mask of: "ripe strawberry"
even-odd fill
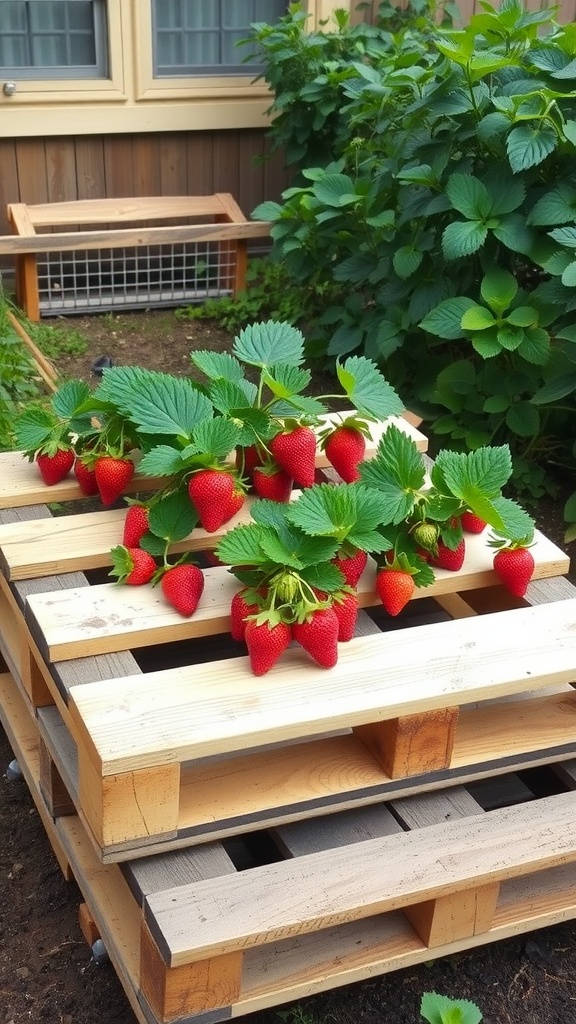
[[[147,506],[137,504],[133,504],[128,507],[124,523],[123,532],[123,544],[128,547],[138,547],[142,538],[149,530],[149,510]]]
[[[338,619],[339,626],[338,637],[338,642],[347,642],[354,638],[358,613],[358,600],[355,593],[347,592],[341,592],[334,595],[332,607]]]
[[[367,563],[367,553],[358,548],[352,556],[337,556],[332,559],[332,564],[336,565],[344,575],[346,585],[356,588]]]
[[[189,496],[197,511],[203,528],[210,533],[216,532],[222,525],[230,520],[241,508],[245,499],[244,491],[238,485],[237,477],[229,471],[214,469],[205,469],[197,472],[191,477],[188,486]]]
[[[91,468],[77,456],[74,462],[74,474],[83,493],[88,496],[92,496],[98,494],[98,486],[94,469]]]
[[[267,622],[258,625],[255,620],[250,620],[245,626],[245,639],[248,649],[251,667],[253,674],[259,676],[269,671],[289,645],[292,637],[292,631],[290,626],[282,622],[272,626]]]
[[[415,583],[412,575],[402,570],[389,567],[383,567],[378,572],[376,578],[376,588],[382,604],[387,612],[392,616],[398,615],[410,600],[415,590]]]
[[[351,483],[361,479],[358,467],[364,456],[366,447],[365,437],[360,431],[350,426],[343,425],[334,429],[327,437],[324,443],[325,452],[329,461],[344,482]]]
[[[246,619],[249,615],[256,614],[259,610],[257,605],[247,603],[244,596],[246,590],[240,590],[235,593],[231,602],[231,622],[230,631],[232,638],[236,641],[241,641],[245,639]]]
[[[282,503],[288,502],[292,493],[293,479],[283,470],[279,466],[269,463],[254,468],[252,477],[254,490],[259,497]]]
[[[36,456],[36,462],[44,483],[50,487],[58,483],[68,474],[74,463],[74,454],[72,450],[68,448],[59,448],[52,454],[39,452]]]
[[[204,575],[199,567],[191,563],[182,563],[169,568],[161,577],[161,585],[164,596],[170,605],[182,616],[188,618],[195,612],[204,589]]]
[[[438,543],[438,552],[437,556],[429,556],[428,561],[434,566],[452,571],[458,571],[462,567],[465,556],[465,542],[463,538],[455,549],[449,549],[440,539]]]
[[[292,630],[293,636],[320,666],[327,668],[334,667],[338,659],[338,643],[339,623],[337,615],[333,608],[314,610],[303,623],[294,623]]]
[[[528,547],[504,547],[497,551],[493,560],[493,567],[499,578],[506,588],[514,595],[518,597],[524,596],[534,571],[535,561]]]
[[[256,466],[258,466],[262,463],[264,456],[257,445],[246,447],[241,447],[236,450],[236,469],[241,476],[251,477]]]
[[[102,455],[97,458],[95,465],[95,474],[102,503],[106,506],[112,505],[123,493],[133,477],[135,469],[134,463],[131,459],[109,455]]]
[[[116,582],[130,585],[139,586],[150,582],[157,568],[153,557],[147,552],[137,547],[133,548],[119,545],[111,550],[113,568],[109,575],[117,577]]]
[[[279,466],[301,487],[311,487],[314,483],[315,475],[316,435],[310,427],[299,426],[294,429],[277,435],[270,441],[269,446],[270,451]]]
[[[460,519],[463,530],[471,534],[480,534],[486,527],[486,522],[469,510],[467,510],[461,515]]]

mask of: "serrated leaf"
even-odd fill
[[[185,453],[171,446],[162,444],[154,447],[142,457],[139,463],[139,473],[145,476],[156,477],[154,476],[165,477],[173,476],[182,471],[184,465],[183,460],[183,456]]]
[[[152,506],[149,511],[149,523],[150,531],[170,544],[182,540],[189,535],[198,523],[198,516],[185,490],[180,490],[163,498]]]
[[[461,325],[462,317],[466,311],[476,305],[474,301],[464,296],[446,299],[442,301],[423,318],[419,325],[423,330],[445,339],[454,340],[465,337],[465,333]]]
[[[469,508],[475,509],[474,502],[479,496],[490,498],[498,495],[510,477],[512,469],[510,450],[507,445],[481,448],[467,453],[461,453],[444,450],[438,454],[435,466],[439,470],[451,493],[465,502]]]
[[[139,547],[146,551],[154,557],[161,557],[164,555],[166,548],[166,543],[161,537],[157,536],[150,532],[148,532],[139,540]]]
[[[574,373],[563,375],[546,382],[532,397],[532,402],[537,405],[551,404],[556,402],[570,394],[576,392],[576,371]]]
[[[454,209],[471,221],[480,221],[488,217],[491,211],[491,197],[486,187],[478,178],[467,174],[455,173],[450,176],[446,186],[446,192]]]
[[[500,220],[492,229],[494,236],[504,245],[513,252],[518,252],[525,255],[529,255],[535,243],[535,237],[534,233],[527,225],[524,217],[520,214],[513,213],[501,218]]]
[[[511,273],[499,267],[493,267],[485,276],[481,283],[481,296],[495,313],[499,314],[510,305],[516,296],[518,289],[517,281]]]
[[[404,409],[404,405],[394,389],[379,371],[375,363],[364,357],[351,356],[342,363],[337,363],[336,370],[339,381],[351,403],[361,415],[376,419],[384,419],[390,416],[400,414]]]
[[[335,565],[330,562],[321,562],[314,565],[304,567],[300,573],[301,578],[312,588],[328,593],[333,593],[341,588],[345,582],[343,574]]]
[[[497,340],[499,345],[508,351],[515,351],[521,344],[525,337],[524,331],[519,328],[509,327],[501,327],[497,333]]]
[[[220,378],[212,381],[208,389],[208,395],[215,408],[224,415],[228,415],[232,409],[240,408],[252,403],[256,399],[257,387],[248,381],[238,382]],[[247,397],[246,384],[248,384],[251,397]]]
[[[445,229],[442,236],[442,247],[444,255],[447,260],[458,259],[473,254],[481,248],[486,239],[488,230],[483,223],[476,221],[457,222],[450,223]]]
[[[506,319],[509,324],[519,327],[529,327],[534,325],[538,319],[538,313],[533,307],[525,306],[520,306],[511,311]]]
[[[423,259],[423,253],[412,246],[407,245],[401,247],[394,252],[393,259],[393,264],[395,272],[400,278],[405,279],[409,278],[417,271],[421,264]]]
[[[465,311],[462,317],[461,324],[462,328],[466,331],[475,331],[480,330],[481,331],[494,326],[495,321],[493,313],[485,307],[477,305]]]
[[[25,451],[34,451],[42,446],[48,439],[54,427],[54,418],[48,411],[41,409],[30,409],[17,419],[14,425],[14,430],[17,446]]]
[[[550,353],[550,338],[547,332],[541,328],[529,328],[525,330],[525,337],[517,351],[526,361],[536,365],[545,365],[548,361]]]
[[[562,283],[567,287],[576,287],[576,261],[572,261],[563,269],[561,276]]]
[[[425,471],[423,461],[414,442],[405,434],[392,424],[387,430],[380,440],[375,458],[362,463],[360,467],[361,481],[369,487],[375,488],[379,493],[382,503],[382,523],[398,523],[407,517],[413,509],[416,492],[424,485]]]
[[[98,396],[116,405],[138,428],[143,433],[190,437],[197,423],[213,414],[212,406],[208,398],[192,385],[188,379],[133,367],[114,367],[104,371],[102,383],[98,390]]]
[[[517,502],[502,496],[498,496],[492,500],[493,508],[489,516],[482,516],[491,526],[504,536],[512,540],[520,540],[531,535],[535,527],[534,519]],[[500,524],[496,523],[497,518]]]
[[[476,1004],[464,999],[455,1000],[434,992],[428,992],[423,994],[421,1001],[420,1014],[429,1024],[481,1024],[482,1014]],[[449,1016],[452,1011],[458,1011],[458,1017]]]
[[[484,359],[488,359],[499,355],[501,351],[501,346],[497,337],[497,333],[491,332],[487,332],[482,334],[474,334],[470,340],[474,349]]]
[[[459,498],[453,497],[434,490],[426,494],[426,518],[433,521],[440,522],[445,522],[450,520],[461,508],[461,502]]]
[[[357,514],[356,485],[334,487],[329,484],[318,484],[304,490],[296,501],[292,502],[286,510],[286,519],[306,533],[315,536],[330,536],[336,538],[341,542],[345,539],[351,527],[356,524]]]
[[[230,353],[204,350],[190,352],[190,358],[193,364],[211,380],[224,379],[237,382],[243,378],[244,372],[240,363]]]
[[[544,226],[560,225],[576,220],[576,190],[567,183],[561,183],[553,189],[546,193],[536,202],[527,219],[529,224]]]
[[[359,200],[360,196],[355,194],[354,187],[354,183],[351,178],[343,174],[332,173],[330,174],[325,174],[322,180],[318,181],[314,186],[313,191],[314,195],[325,205],[338,208],[344,205],[348,205]]]
[[[558,143],[558,136],[555,130],[547,124],[541,124],[536,129],[526,124],[514,127],[509,134],[507,141],[507,150],[509,162],[513,172],[518,173],[531,167],[536,166],[543,162],[549,154],[554,151]]]
[[[274,535],[271,529],[257,523],[253,523],[235,527],[226,533],[216,546],[215,550],[218,558],[226,564],[234,566],[236,565],[255,566],[261,565],[269,561],[261,546],[261,539],[269,534]]]
[[[79,380],[70,380],[60,387],[53,397],[51,403],[53,410],[63,419],[70,419],[77,411],[82,404],[87,401],[90,395],[90,388],[86,382]]]
[[[328,537],[309,536],[298,530],[289,530],[278,534],[269,531],[261,542],[262,548],[272,561],[276,564],[298,569],[313,565],[330,560],[337,552],[339,545],[335,539]]]
[[[206,454],[211,456],[216,460],[224,459],[240,442],[240,429],[235,423],[225,417],[216,417],[216,418],[204,420],[195,427],[192,444],[190,450],[200,454]]]
[[[564,123],[562,127],[562,132],[566,140],[576,147],[576,121],[571,119],[567,119]]]
[[[326,404],[311,396],[299,395],[294,395],[288,400],[279,400],[273,403],[269,408],[270,413],[276,417],[293,417],[295,410],[307,416],[316,417],[325,414],[328,410]]]
[[[576,228],[570,227],[565,227],[561,228],[555,229],[549,233],[550,237],[569,248],[576,248]]]
[[[463,395],[472,393],[476,388],[476,371],[473,363],[469,360],[457,360],[446,367],[437,375],[437,384],[442,388],[448,388],[457,394]]]
[[[304,361],[304,338],[300,330],[287,322],[266,321],[252,324],[240,331],[233,344],[233,351],[236,357],[243,362],[263,368],[281,362],[299,366]]]
[[[538,434],[540,427],[540,417],[538,411],[531,402],[525,401],[519,401],[510,406],[506,415],[506,424],[512,432],[518,436],[525,437],[532,437]]]
[[[263,373],[263,381],[276,398],[289,399],[303,391],[311,381],[311,372],[307,369],[284,363],[276,363]]]
[[[274,502],[267,499],[258,499],[253,501],[251,508],[251,515],[255,522],[265,526],[269,526],[277,531],[286,527],[286,515],[287,507],[282,503]]]

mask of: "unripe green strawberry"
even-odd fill
[[[343,573],[345,579],[345,583],[352,588],[356,588],[367,564],[367,552],[357,549],[353,555],[347,556],[337,556],[330,561]]]
[[[418,546],[424,549],[428,552],[435,552],[439,535],[439,529],[437,525],[427,522],[421,522],[413,529],[413,536],[414,540]]]
[[[477,516],[471,511],[467,510],[460,517],[462,527],[464,531],[473,534],[480,534],[485,528],[487,524],[484,520]]]
[[[239,485],[235,474],[225,469],[205,469],[194,473],[190,479],[188,486],[189,496],[198,513],[202,527],[209,533],[214,533],[237,513],[243,505],[245,498],[244,492]]]
[[[112,455],[102,455],[97,458],[94,469],[99,492],[102,502],[105,506],[111,505],[121,496],[133,477],[135,469],[134,462],[128,458],[117,457]]]
[[[170,605],[184,617],[190,617],[196,610],[204,589],[204,577],[200,567],[190,563],[184,563],[170,567],[162,576],[161,581],[162,592]]]
[[[36,463],[44,482],[48,486],[52,486],[60,482],[68,473],[72,467],[74,462],[74,452],[69,448],[60,447],[50,453],[46,452],[41,452],[36,455]]]
[[[499,578],[506,588],[514,595],[518,597],[523,597],[534,572],[535,562],[530,550],[526,547],[504,547],[497,551],[493,560],[493,567]]]
[[[327,437],[324,443],[324,450],[329,461],[344,482],[351,483],[360,479],[360,474],[358,468],[359,464],[364,458],[366,443],[364,435],[358,430],[350,426],[342,425],[334,429]]]
[[[130,585],[139,586],[150,582],[157,569],[155,561],[149,553],[137,547],[129,548],[123,545],[119,545],[112,549],[111,554],[113,565],[110,575],[117,577],[116,582]]]
[[[142,538],[149,531],[149,510],[147,506],[137,504],[133,504],[128,507],[124,522],[123,533],[123,544],[128,547],[138,547]]]
[[[292,637],[291,627],[285,623],[281,622],[271,627],[269,623],[257,624],[255,620],[251,620],[246,623],[245,632],[245,639],[248,649],[252,673],[259,676],[268,672],[278,660],[289,645]]]
[[[280,467],[301,487],[309,487],[314,484],[315,474],[316,436],[311,427],[299,426],[292,430],[276,435],[269,443],[270,452]]]
[[[415,589],[415,583],[413,577],[410,573],[390,567],[383,567],[378,572],[376,578],[376,588],[382,604],[390,616],[397,616],[411,599]]]
[[[312,611],[302,624],[297,622],[291,627],[293,636],[321,667],[330,668],[336,665],[338,658],[338,643],[339,623],[337,615],[333,608]]]

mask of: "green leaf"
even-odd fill
[[[482,1013],[474,1003],[468,1000],[457,1000],[432,992],[423,993],[420,1009],[420,1015],[430,1024],[479,1024],[482,1020]],[[458,1016],[454,1017],[452,1011],[457,1011]]]
[[[509,324],[519,327],[530,327],[537,323],[538,317],[538,313],[533,307],[525,306],[520,306],[512,310],[506,319]]]
[[[503,536],[513,540],[520,540],[531,535],[534,529],[534,520],[523,508],[514,501],[499,495],[492,500],[492,508],[487,515],[481,516]]]
[[[248,401],[249,403],[256,399],[257,389],[254,385],[247,381],[240,383],[223,378],[219,378],[211,382],[208,390],[209,398],[216,409],[224,415],[229,415],[233,409],[245,407]],[[244,385],[250,385],[252,399],[248,399]]]
[[[395,272],[400,278],[405,279],[409,278],[417,271],[423,260],[423,253],[410,245],[406,245],[401,247],[394,252],[393,259],[393,264]]]
[[[491,332],[490,333],[474,334],[470,340],[475,351],[484,359],[489,359],[499,355],[502,349],[498,339],[497,333]]]
[[[198,516],[185,490],[180,490],[163,498],[149,509],[149,523],[150,531],[170,544],[182,540],[189,535],[198,523]]]
[[[504,411],[509,407],[510,401],[509,397],[506,395],[501,395],[499,394],[488,397],[483,404],[484,411],[491,413],[500,413]]]
[[[565,504],[564,509],[564,518],[569,522],[576,522],[576,492],[574,492],[568,499]]]
[[[449,177],[446,187],[446,191],[453,208],[469,220],[476,221],[482,221],[490,215],[491,209],[491,197],[484,184],[477,178],[469,174],[455,173]]]
[[[538,411],[531,402],[525,401],[519,401],[510,406],[506,415],[506,424],[513,433],[522,437],[531,437],[538,434],[540,427],[540,417]]]
[[[550,339],[548,334],[543,328],[528,328],[525,332],[525,337],[517,351],[526,361],[536,365],[540,365],[544,366],[548,361],[550,354]]]
[[[344,577],[342,573],[335,565],[330,562],[321,562],[314,565],[304,567],[300,573],[301,578],[310,586],[314,588],[328,593],[332,593],[340,589],[344,583]]]
[[[212,406],[208,398],[192,385],[188,379],[133,367],[113,367],[105,371],[102,383],[98,390],[98,396],[113,403],[134,422],[142,433],[190,437],[197,423],[213,414]]]
[[[532,397],[532,402],[537,405],[552,404],[571,394],[576,391],[576,372],[569,374],[557,377],[545,383]]]
[[[508,248],[514,252],[518,252],[522,254],[529,255],[534,244],[535,240],[535,235],[526,224],[525,219],[522,215],[513,213],[501,218],[498,224],[492,228],[494,236]]]
[[[501,327],[497,333],[497,341],[500,346],[508,351],[515,351],[521,344],[525,337],[524,331],[518,328],[508,327]]]
[[[462,318],[465,312],[477,304],[471,299],[463,296],[447,299],[441,302],[425,316],[419,325],[424,330],[445,339],[452,340],[465,337],[465,333],[461,325]]]
[[[221,378],[231,381],[237,382],[243,378],[244,372],[242,367],[238,360],[228,353],[203,350],[190,352],[190,358],[193,364],[211,380],[217,380]]]
[[[154,476],[165,477],[173,476],[182,471],[184,465],[181,451],[171,446],[162,444],[154,447],[141,458],[138,469],[140,473],[145,476],[156,477]]]
[[[70,380],[60,387],[53,397],[51,403],[54,410],[59,417],[65,420],[72,418],[82,403],[86,402],[90,395],[90,388],[86,382],[79,380]]]
[[[507,141],[507,150],[509,162],[513,172],[517,173],[538,165],[544,161],[548,155],[554,151],[558,143],[558,135],[553,128],[545,124],[535,128],[525,124],[514,127],[509,134]]]
[[[335,487],[329,484],[318,484],[304,490],[296,501],[292,502],[286,509],[286,519],[306,533],[315,536],[327,536],[335,538],[341,543],[346,539],[350,531],[360,525],[362,529],[372,530],[383,523],[378,494],[356,484]]]
[[[520,179],[516,179],[504,175],[503,168],[498,167],[497,171],[485,176],[484,181],[489,192],[491,200],[491,217],[506,215],[513,212],[519,208],[524,200],[526,192],[525,183]]]
[[[498,267],[493,267],[484,277],[481,284],[481,293],[482,297],[492,310],[499,315],[510,305],[516,296],[518,289],[518,285],[513,275],[508,271]]]
[[[550,237],[569,248],[576,248],[576,228],[568,227],[559,228],[549,232]]]
[[[446,367],[437,375],[437,383],[442,388],[447,387],[457,394],[469,394],[475,391],[476,387],[476,371],[472,362],[468,360],[457,360]]]
[[[379,491],[382,503],[382,523],[399,523],[409,515],[414,506],[415,494],[424,484],[425,472],[423,461],[414,441],[392,424],[381,437],[375,457],[361,464],[360,471],[362,483]]]
[[[282,362],[298,366],[304,361],[304,337],[299,329],[286,322],[267,321],[251,324],[239,332],[233,344],[234,355],[243,362],[259,367],[269,367],[276,363]]]
[[[298,367],[288,363],[276,363],[263,373],[263,381],[277,398],[290,398],[304,390],[311,381],[311,372],[307,369]]]
[[[343,174],[326,174],[321,181],[316,182],[313,188],[314,195],[323,203],[328,206],[335,207],[340,207],[360,200],[360,196],[355,194],[354,183],[351,178]]]
[[[216,460],[224,459],[240,442],[240,429],[234,422],[223,417],[218,417],[213,419],[207,419],[197,425],[194,431],[193,441],[189,451],[212,456]]]
[[[226,533],[216,546],[215,550],[219,559],[227,565],[236,565],[257,566],[269,561],[262,548],[261,544],[262,538],[270,535],[274,537],[273,530],[257,523],[237,526]]]
[[[17,419],[14,425],[15,436],[18,447],[26,451],[34,451],[41,447],[48,439],[54,428],[54,418],[48,411],[41,409],[30,409]]]
[[[461,326],[466,331],[481,331],[494,326],[495,322],[493,313],[485,307],[477,305],[465,311],[462,317]]]
[[[477,496],[492,497],[497,496],[510,477],[512,469],[510,450],[508,446],[484,447],[468,453],[461,453],[444,450],[437,455],[436,464],[452,494],[466,502],[469,507],[474,508],[473,502]]]
[[[442,237],[442,247],[444,255],[447,260],[458,259],[472,254],[480,249],[487,237],[487,228],[480,221],[473,221],[461,222],[457,221],[450,224],[445,228]]]
[[[542,196],[533,207],[527,219],[529,224],[547,226],[576,221],[576,189],[567,183],[561,183]]]
[[[384,419],[390,416],[400,414],[404,409],[404,405],[394,389],[382,375],[375,363],[365,357],[351,356],[342,363],[337,363],[336,370],[339,381],[347,396],[357,411],[362,415],[377,419]]]
[[[561,275],[562,283],[567,287],[576,287],[576,261],[573,261],[565,267]]]
[[[264,534],[261,541],[262,550],[267,554],[270,560],[278,565],[299,569],[322,562],[328,561],[335,556],[339,546],[338,541],[331,537],[309,536],[299,531],[286,531],[279,534],[269,531]]]
[[[307,416],[315,417],[325,414],[328,410],[325,404],[317,399],[310,396],[294,395],[288,400],[280,399],[272,404],[269,408],[270,414],[276,417],[293,417],[295,410],[302,413]]]
[[[576,147],[576,121],[569,119],[564,122],[562,128],[562,132],[566,140]]]

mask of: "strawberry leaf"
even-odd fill
[[[323,538],[307,536],[299,531],[285,530],[280,534],[271,531],[262,538],[261,547],[273,562],[280,565],[299,569],[322,562],[328,561],[336,554],[339,544],[331,538]]]
[[[186,453],[168,445],[162,444],[156,446],[150,451],[145,454],[140,461],[138,467],[138,472],[145,476],[171,476],[181,472],[185,466],[184,457]]]
[[[453,999],[434,992],[423,993],[420,1009],[420,1016],[430,1024],[481,1024],[482,1018],[482,1013],[476,1004],[468,1000],[462,999]]]
[[[409,517],[414,507],[415,495],[424,484],[425,478],[425,470],[422,458],[414,442],[402,431],[392,424],[381,437],[375,458],[360,464],[361,482],[378,491],[381,499],[382,523],[398,523]]]
[[[254,521],[262,525],[271,527],[276,530],[280,530],[286,527],[286,509],[283,504],[266,499],[258,499],[253,502],[251,508],[251,514]]]
[[[149,526],[152,533],[168,543],[173,543],[187,537],[198,524],[198,516],[187,494],[183,489],[165,497],[151,507],[149,513]]]
[[[462,499],[475,512],[474,500],[493,497],[499,494],[511,475],[512,467],[510,448],[506,445],[497,447],[483,447],[467,453],[459,453],[446,450],[439,453],[435,464],[453,495]],[[430,478],[435,482],[434,470]]]
[[[248,381],[235,382],[223,379],[219,379],[211,383],[208,391],[210,399],[217,410],[224,415],[230,414],[233,409],[256,405],[257,389],[255,385]]]
[[[479,517],[483,519],[499,533],[510,540],[520,540],[533,534],[535,523],[533,518],[519,505],[513,500],[500,496],[490,501],[490,508],[485,509],[487,514]]]
[[[314,418],[327,412],[327,406],[319,400],[310,396],[294,395],[288,400],[279,400],[270,405],[269,409],[272,414],[277,417],[293,417],[295,409],[306,416]]]
[[[61,419],[68,420],[74,416],[83,403],[87,401],[90,395],[90,388],[86,382],[79,380],[70,380],[65,383],[54,395],[51,403],[54,410]]]
[[[300,330],[286,322],[266,321],[252,324],[240,331],[233,344],[233,353],[240,360],[248,364],[263,368],[270,367],[277,363],[288,363],[299,367],[304,360],[304,338]]]
[[[102,382],[98,390],[98,397],[113,404],[145,433],[190,437],[196,424],[213,415],[212,405],[208,398],[187,379],[133,367],[113,367],[104,372]]]
[[[339,381],[354,407],[363,415],[375,419],[381,419],[393,415],[400,414],[404,409],[404,405],[394,389],[383,376],[372,361],[363,357],[351,356],[342,364],[338,362],[336,369]]]
[[[238,360],[228,353],[201,350],[190,353],[190,359],[193,364],[210,379],[214,381],[221,379],[237,383],[243,379],[244,371]]]
[[[438,522],[443,522],[458,514],[462,509],[462,503],[460,499],[441,493],[435,490],[425,493],[423,500],[425,503],[425,517],[430,520]]]
[[[306,489],[295,502],[288,506],[285,513],[287,519],[309,535],[333,537],[341,545],[344,540],[348,540],[352,545],[366,551],[379,551],[387,549],[388,542],[376,529],[383,524],[381,498],[377,492],[357,484],[343,485],[337,487],[327,484],[319,484]]]
[[[41,409],[30,409],[17,419],[14,426],[15,435],[17,446],[25,451],[34,451],[41,447],[49,438],[55,426],[55,418],[49,411]]]
[[[301,578],[310,586],[316,589],[329,593],[333,593],[341,589],[345,582],[344,574],[335,565],[330,562],[320,562],[320,563],[303,568],[300,573]]]
[[[194,453],[211,456],[214,460],[223,459],[232,451],[239,442],[241,432],[239,427],[232,421],[222,417],[211,419],[205,419],[194,428],[193,440],[191,445],[186,449],[190,454]]]
[[[311,378],[311,372],[307,369],[299,367],[289,363],[276,363],[263,373],[263,381],[277,398],[288,399],[304,390],[309,385]]]
[[[273,530],[257,523],[238,526],[227,532],[217,545],[215,550],[218,557],[224,563],[234,566],[238,565],[255,566],[261,565],[269,561],[261,546],[262,539],[270,535],[274,537]]]
[[[146,551],[154,557],[163,557],[166,549],[166,542],[160,537],[148,531],[140,540],[139,547]]]

